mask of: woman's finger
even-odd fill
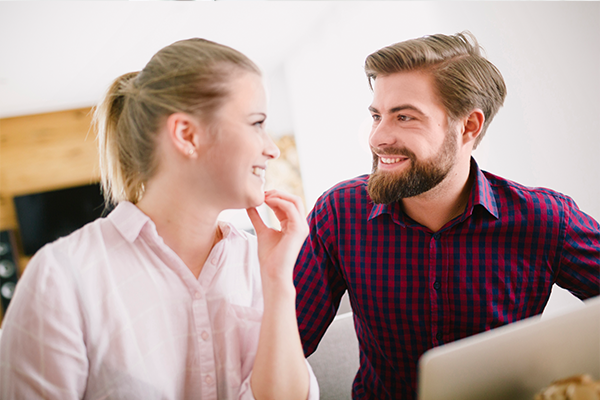
[[[278,219],[282,222],[286,221],[293,222],[299,222],[302,218],[295,204],[289,200],[274,196],[269,196],[265,198],[265,204],[271,208],[275,214]]]
[[[266,197],[280,198],[293,203],[295,207],[298,211],[300,215],[304,217],[306,215],[304,211],[304,206],[302,200],[297,196],[284,192],[276,190],[273,190],[265,192]]]
[[[247,214],[257,234],[267,228],[267,227],[261,217],[256,208],[248,208],[247,210],[246,208]]]
[[[303,241],[308,234],[308,225],[304,216],[300,214],[295,204],[289,201],[279,198],[273,197],[265,200],[267,205],[271,208],[280,222],[282,231],[302,238]]]

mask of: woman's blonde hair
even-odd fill
[[[124,200],[137,203],[143,195],[145,185],[157,169],[156,150],[156,134],[167,116],[177,112],[183,112],[197,117],[207,124],[214,123],[213,116],[229,95],[229,83],[241,70],[260,74],[259,68],[243,54],[229,47],[199,38],[193,38],[176,42],[158,51],[141,71],[124,74],[115,80],[94,112],[94,123],[97,129],[102,187],[106,202],[114,204]]]
[[[482,55],[482,51],[475,37],[470,32],[466,31],[455,35],[438,34],[400,42],[381,49],[367,57],[365,64],[365,71],[372,89],[374,81],[377,77],[405,71],[422,71],[433,75],[439,96],[451,122],[466,116],[474,109],[480,108],[486,117],[483,128],[475,143],[475,147],[479,144],[493,118],[503,103],[506,95],[506,86],[502,76],[498,69]]]

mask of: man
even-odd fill
[[[309,217],[310,232],[296,264],[297,312],[305,353],[311,355],[332,320],[345,290],[349,293],[360,350],[360,367],[353,385],[353,399],[413,399],[416,395],[417,361],[430,348],[538,314],[543,311],[555,282],[583,299],[600,294],[600,224],[578,209],[571,198],[545,188],[529,188],[480,170],[471,155],[504,100],[506,89],[501,73],[481,55],[476,39],[468,32],[451,36],[435,35],[398,43],[377,51],[366,59],[365,70],[374,94],[370,110],[374,121],[369,139],[373,155],[373,173],[338,184],[320,197]]]

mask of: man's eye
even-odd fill
[[[408,121],[412,120],[412,117],[405,115],[400,115],[398,118],[399,120],[404,121]]]
[[[378,115],[374,114],[372,116],[373,121],[378,121],[382,118]]]

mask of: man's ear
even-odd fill
[[[175,149],[184,156],[193,158],[197,157],[198,151],[204,135],[203,128],[199,121],[188,114],[179,112],[169,115],[166,122],[166,126],[169,138]]]
[[[482,110],[478,109],[473,109],[469,115],[462,119],[462,129],[463,127],[462,137],[463,143],[467,143],[476,139],[480,134],[483,128],[485,120],[485,116]]]

